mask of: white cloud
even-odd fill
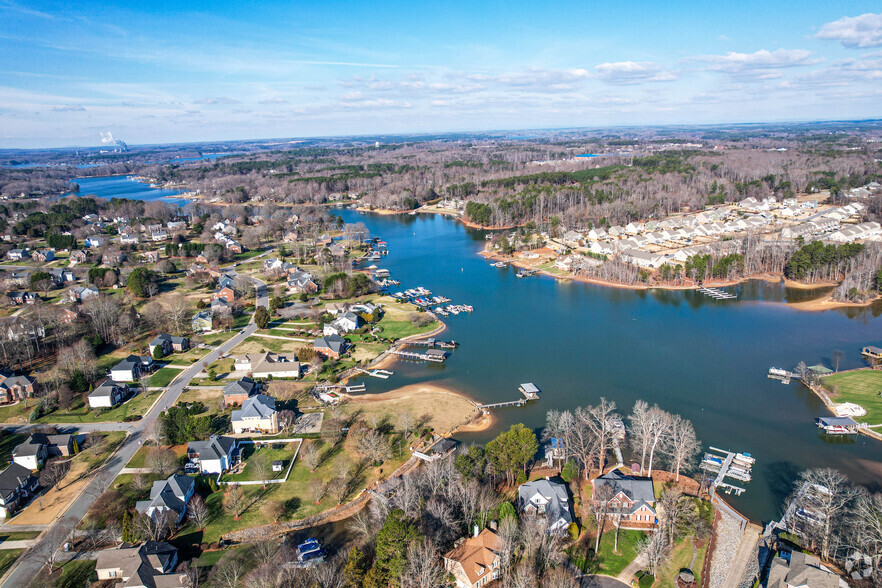
[[[240,101],[230,98],[221,96],[219,97],[208,97],[199,99],[193,101],[193,104],[204,105],[231,105],[240,104]]]
[[[82,112],[86,110],[83,106],[79,105],[74,105],[67,104],[67,105],[55,106],[51,109],[54,111],[57,112]]]
[[[795,50],[779,49],[771,52],[763,49],[752,53],[729,52],[724,55],[706,55],[689,58],[685,61],[695,61],[706,63],[708,70],[721,72],[740,77],[755,77],[761,79],[770,79],[782,76],[777,70],[814,64],[820,60],[812,58],[812,52],[805,50]]]
[[[664,71],[660,65],[653,62],[641,62],[623,61],[625,62],[605,63],[594,66],[599,78],[606,83],[617,85],[636,84],[646,82],[673,81],[678,77],[670,72]]]
[[[280,97],[273,97],[271,98],[263,99],[258,102],[261,104],[282,104],[287,102],[286,100]]]
[[[856,17],[844,17],[838,20],[824,24],[816,34],[817,38],[840,41],[843,46],[851,48],[866,48],[882,46],[882,14],[867,13]]]

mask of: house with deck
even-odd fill
[[[655,506],[656,501],[651,478],[624,475],[621,471],[614,469],[592,481],[592,498],[596,503],[599,496],[608,496],[606,519],[624,528],[636,528],[640,529],[655,528],[658,522]]]
[[[149,373],[154,366],[154,361],[152,357],[146,356],[130,355],[111,368],[109,375],[110,379],[119,382],[135,382],[143,375]]]
[[[333,334],[314,340],[314,350],[327,358],[332,358],[337,359],[347,351],[348,343],[340,335]]]
[[[127,588],[187,588],[191,585],[186,574],[172,572],[178,562],[177,548],[165,542],[147,541],[139,546],[129,547],[125,544],[119,548],[107,549],[97,552],[96,571],[97,577],[101,585],[117,585]]]
[[[188,444],[187,453],[189,460],[198,465],[200,473],[207,474],[219,474],[228,470],[239,459],[239,449],[237,439],[225,436],[211,435],[209,439],[204,441],[193,441]]]
[[[255,433],[275,434],[279,431],[278,416],[276,408],[276,402],[274,398],[263,394],[257,394],[246,399],[240,410],[233,410],[231,417],[231,424],[235,433],[239,434],[244,432]]]
[[[518,509],[521,514],[530,517],[537,517],[545,520],[548,532],[564,532],[573,521],[566,485],[546,478],[522,484],[518,490]]]

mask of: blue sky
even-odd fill
[[[96,145],[106,130],[130,143],[556,127],[865,118],[882,116],[882,14],[878,2],[644,2],[536,1],[356,2],[318,1],[254,2],[43,2],[39,0],[0,0],[0,147]]]

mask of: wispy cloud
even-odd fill
[[[219,97],[207,97],[198,99],[193,101],[193,104],[202,105],[234,105],[242,103],[238,100],[227,97],[221,96]]]
[[[672,81],[677,79],[676,75],[663,69],[661,65],[653,62],[641,62],[625,61],[621,62],[598,64],[595,68],[599,78],[606,83],[616,85],[622,85],[637,84],[647,82],[653,82]]]
[[[854,17],[846,17],[824,24],[815,35],[818,38],[838,41],[844,46],[850,48],[868,48],[882,46],[882,14],[867,13]]]
[[[65,105],[55,106],[51,109],[55,112],[82,112],[86,111],[85,107],[78,105],[73,105],[67,104],[69,105]]]
[[[782,76],[778,70],[815,64],[821,60],[812,57],[812,51],[797,49],[792,50],[782,49],[770,51],[764,49],[751,53],[728,52],[724,55],[703,55],[684,59],[688,61],[704,63],[707,70],[725,73],[739,77],[754,77],[758,79],[770,79]]]

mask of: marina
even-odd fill
[[[443,349],[453,349],[457,348],[459,344],[455,341],[441,341],[433,338],[431,338],[424,340],[413,340],[400,342],[404,346],[418,346],[434,348],[435,347]]]
[[[706,295],[718,300],[724,300],[737,299],[737,295],[735,295],[717,288],[701,286],[698,291]]]
[[[728,494],[733,494],[737,496],[745,492],[744,488],[730,484],[724,480],[730,478],[743,482],[750,482],[752,478],[751,470],[756,461],[750,454],[742,453],[736,453],[713,447],[709,447],[709,451],[705,453],[700,467],[709,472],[716,475],[711,484],[713,489],[721,488]]]

